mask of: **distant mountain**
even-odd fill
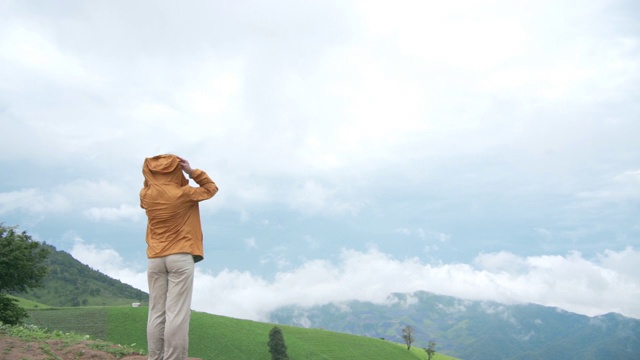
[[[148,303],[148,294],[131,286],[110,277],[78,261],[67,252],[61,251],[50,245],[42,244],[52,252],[46,262],[50,270],[43,282],[43,286],[23,293],[13,293],[17,296],[44,304],[57,307],[92,306],[107,306],[128,305],[134,302]]]
[[[414,327],[416,340],[413,346],[425,348],[430,340],[436,342],[437,350],[466,360],[525,359],[563,360],[572,359],[640,360],[640,320],[612,313],[595,317],[589,317],[553,308],[531,304],[509,305],[486,301],[470,301],[423,292],[417,292],[412,294],[394,294],[390,296],[388,305],[379,305],[367,302],[356,301],[312,307],[285,307],[273,312],[269,321],[278,324],[318,328],[403,342],[401,329],[408,325]]]

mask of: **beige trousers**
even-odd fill
[[[188,340],[194,272],[194,261],[191,254],[175,254],[160,258],[148,259],[149,310],[147,328],[148,360],[185,360],[188,356]]]

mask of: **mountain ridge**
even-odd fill
[[[600,359],[603,352],[607,354],[607,359],[640,359],[640,320],[613,313],[593,317],[577,314],[558,308],[532,304],[520,304],[508,305],[493,301],[478,301],[462,299],[421,291],[410,294],[395,293],[389,296],[388,303],[383,305],[369,302],[353,301],[310,307],[289,306],[278,309],[271,314],[270,321],[277,323],[296,326],[317,327],[329,330],[389,339],[393,341],[402,342],[401,329],[410,324],[415,330],[415,346],[425,347],[430,340],[436,342],[439,349],[450,355],[466,359],[573,359]]]
[[[100,272],[77,260],[70,254],[61,250],[57,250],[53,245],[43,244],[41,245],[50,250],[50,256],[44,261],[50,271],[44,278],[41,287],[31,289],[24,292],[17,292],[11,294],[19,297],[55,307],[74,306],[108,306],[129,305],[134,302],[148,303],[148,294],[142,291]]]

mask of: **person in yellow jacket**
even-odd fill
[[[182,360],[188,358],[188,336],[193,286],[194,264],[204,259],[202,229],[199,210],[199,202],[213,197],[218,191],[217,185],[203,170],[192,169],[188,161],[175,155],[165,154],[145,159],[143,166],[144,186],[140,193],[140,203],[148,218],[146,236],[148,264],[149,306],[147,329],[148,351],[148,360]],[[189,180],[184,176],[183,172],[197,183],[198,187],[189,186]]]

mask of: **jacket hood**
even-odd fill
[[[159,155],[145,159],[143,166],[143,174],[145,179],[144,186],[147,187],[153,184],[162,184],[171,183],[180,186],[185,186],[188,184],[188,180],[184,175],[180,165],[180,161],[176,155],[168,154]]]

